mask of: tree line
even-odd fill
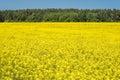
[[[25,9],[23,10],[0,10],[0,22],[120,22],[120,10],[118,9],[92,9],[94,10],[86,9]]]

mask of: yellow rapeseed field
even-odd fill
[[[120,80],[120,23],[0,23],[0,80]]]

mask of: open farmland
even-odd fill
[[[116,80],[120,80],[120,23],[0,23],[0,80],[66,80]]]

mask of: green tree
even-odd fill
[[[92,13],[90,12],[86,14],[86,18],[87,22],[97,22],[98,21],[97,16],[97,14],[96,13]]]

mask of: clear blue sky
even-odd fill
[[[112,8],[120,9],[120,0],[0,0],[0,10],[11,9],[9,10],[14,9],[25,9],[29,8],[30,9],[39,8],[43,9],[44,8],[71,8],[86,9],[99,9],[97,8],[102,9],[106,8],[109,9],[107,8],[114,9]]]

